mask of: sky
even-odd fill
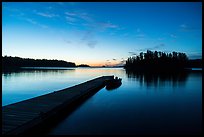
[[[70,62],[74,62],[78,65],[81,64],[87,64],[91,66],[100,66],[104,65],[108,66],[124,64],[126,59],[131,56],[137,55],[141,52],[146,52],[146,50],[169,52],[185,52],[190,59],[202,58],[202,2],[2,2],[2,55],[23,57],[23,58],[46,59],[53,59],[64,60]]]

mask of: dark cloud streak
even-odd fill
[[[140,49],[137,51],[142,51],[151,50],[155,50],[165,46],[165,44],[163,43],[160,44],[153,47],[148,48]]]
[[[132,55],[138,55],[134,52],[127,52]]]
[[[89,41],[87,45],[91,48],[95,48],[95,46],[97,43],[97,41]]]

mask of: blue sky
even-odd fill
[[[3,36],[2,47],[2,55],[15,56],[28,58],[43,59],[56,59],[69,61],[78,64],[88,64],[93,66],[106,65],[115,65],[124,63],[129,56],[136,55],[143,51],[144,52],[148,49],[154,51],[154,50],[168,52],[176,51],[180,52],[184,52],[191,58],[202,58],[202,2],[115,2],[44,2],[7,2],[3,2],[2,10],[3,14],[2,21],[2,32]]]

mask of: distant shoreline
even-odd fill
[[[56,67],[57,68],[61,68],[59,69],[70,67],[68,68],[77,67],[90,67],[89,65],[85,64],[76,65],[74,62],[68,62],[63,60],[59,60],[53,59],[54,60],[46,59],[39,59],[23,58],[19,57],[5,56],[3,57],[2,55],[2,71],[13,70],[18,70],[22,68],[26,68],[30,69],[37,68],[43,68],[48,67],[46,68],[52,67],[52,68]]]
[[[97,68],[103,68],[101,69],[105,68],[103,69],[107,68],[107,69],[111,68],[115,69],[113,68],[122,68],[126,70],[126,71],[142,73],[149,73],[154,72],[155,74],[155,71],[151,71],[143,70],[143,71],[131,69],[125,69],[124,67],[120,66],[118,67],[24,67],[16,68],[2,69],[2,72],[16,72],[26,70],[73,70],[77,68],[83,68],[85,69],[90,68],[90,69],[94,68],[92,69]],[[163,72],[167,73],[180,72],[202,72],[202,68],[186,68],[182,71],[163,71]],[[156,73],[161,73],[159,72],[161,71],[156,71]],[[162,74],[162,70],[161,72]]]

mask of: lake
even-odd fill
[[[27,99],[72,86],[103,75],[115,75],[122,79],[122,85],[116,89],[110,90],[104,88],[99,91],[88,99],[62,121],[61,121],[52,129],[46,134],[54,135],[89,134],[152,134],[156,133],[163,134],[200,134],[202,130],[202,72],[193,72],[178,74],[169,74],[163,75],[159,74],[155,75],[129,72],[122,68],[67,68],[65,69],[40,69],[26,70],[15,72],[2,73],[2,106],[21,101]]]

